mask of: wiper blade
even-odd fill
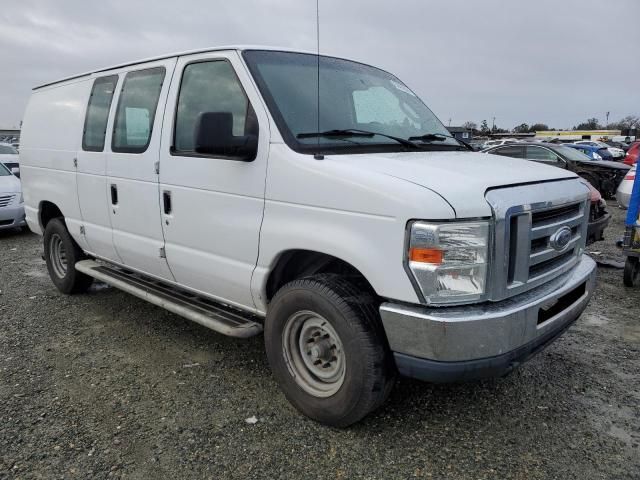
[[[444,134],[440,133],[427,133],[422,135],[409,137],[408,140],[412,141],[416,140],[429,143],[432,142],[437,141],[441,142],[446,140],[447,138],[451,138],[455,140],[462,145],[471,151],[476,151],[470,144],[451,135]]]
[[[409,140],[394,136],[382,133],[356,129],[336,129],[320,132],[315,132],[301,133],[296,135],[296,138],[308,138],[325,137],[329,138],[333,137],[337,138],[354,137],[361,137],[370,138],[374,136],[380,136],[391,139],[408,148],[415,149],[420,149],[420,146],[414,143],[409,139]]]

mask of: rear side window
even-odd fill
[[[233,117],[233,136],[244,136],[249,130],[253,130],[252,125],[256,121],[253,117],[248,99],[230,63],[225,59],[187,64],[184,68],[176,112],[174,138],[174,152],[194,152],[194,137],[196,122],[200,114],[206,112],[230,112]]]
[[[147,148],[151,138],[157,106],[166,70],[162,67],[150,69],[130,72],[126,75],[120,95],[117,108],[112,143],[112,151],[122,153],[143,153]]]
[[[105,77],[97,78],[94,82],[91,92],[85,118],[82,145],[83,150],[88,151],[103,151],[105,142],[107,122],[113,96],[118,79],[118,75]]]
[[[516,158],[524,158],[524,146],[503,146],[505,147],[500,147],[488,153],[504,156]]]

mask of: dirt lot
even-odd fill
[[[41,256],[41,239],[31,234],[0,233],[0,478],[322,478],[502,478],[615,479],[640,477],[640,292],[623,288],[620,270],[601,268],[598,292],[582,319],[552,346],[507,378],[477,383],[442,386],[401,380],[385,407],[352,428],[342,431],[323,427],[298,415],[278,390],[268,368],[261,337],[245,341],[226,338],[104,285],[96,285],[90,294],[70,297],[59,294],[49,280]],[[623,212],[612,207],[615,217],[606,242],[596,243],[591,250],[617,256],[612,240],[621,233]],[[259,420],[253,425],[245,421],[254,415]]]

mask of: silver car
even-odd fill
[[[628,208],[631,194],[636,174],[637,168],[637,163],[627,174],[620,184],[617,190],[616,195],[616,199],[619,205],[625,208]]]
[[[20,180],[0,162],[0,230],[26,227],[24,205]]]

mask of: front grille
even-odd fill
[[[532,211],[531,216],[529,259],[529,272],[527,281],[546,275],[555,269],[563,266],[573,259],[578,253],[582,238],[582,231],[580,227],[584,224],[584,203],[576,203],[571,205],[539,211]],[[552,244],[552,236],[559,230],[567,226],[571,232],[571,237],[566,247],[557,250]]]
[[[589,212],[586,189],[579,181],[568,180],[526,185],[488,191],[486,197],[494,212],[495,230],[490,299],[501,300],[527,291],[551,280],[572,268],[578,261],[585,245]]]
[[[6,207],[11,204],[14,198],[15,198],[15,194],[10,194],[12,195],[0,195],[0,207]]]

